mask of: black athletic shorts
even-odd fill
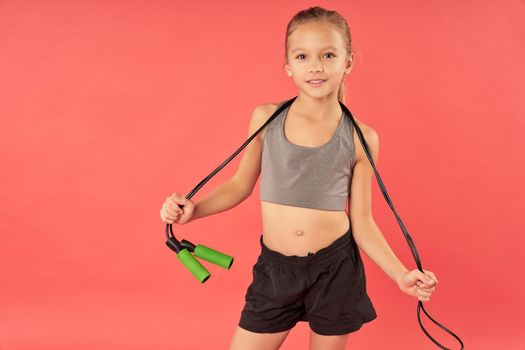
[[[357,247],[350,227],[347,232],[328,246],[306,256],[284,255],[265,246],[262,234],[260,238],[261,252],[253,268],[253,280],[249,286],[245,295],[245,304],[240,317],[239,326],[250,331],[260,333],[275,333],[293,328],[298,321],[308,321],[311,329],[316,333],[323,335],[340,335],[356,331],[365,323],[374,320],[377,316],[373,305],[366,291],[366,282],[365,271],[358,247]]]

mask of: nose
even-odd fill
[[[320,61],[316,59],[311,63],[310,70],[310,72],[315,71],[320,71],[322,72],[324,70]]]

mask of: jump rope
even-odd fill
[[[167,246],[177,253],[178,258],[202,284],[210,278],[210,274],[194,256],[201,258],[229,270],[234,260],[233,257],[210,248],[201,244],[196,245],[186,240],[178,241],[173,234],[172,224],[167,224],[166,227]],[[360,129],[347,107],[339,100],[340,106],[353,123],[357,132],[359,139],[374,170],[375,175],[384,197],[394,214],[406,239],[419,270],[424,273],[423,269],[416,246],[396,211],[372,159],[368,146]],[[243,145],[211,173],[198,184],[185,198],[190,200],[196,192],[253,140],[256,135],[263,129],[278,115],[292,103],[299,96],[295,96],[281,105],[265,123],[252,135],[245,141]],[[464,344],[459,337],[431,317],[424,307],[422,301],[418,301],[417,314],[419,324],[424,333],[440,348],[446,350],[452,350],[443,346],[428,333],[421,322],[420,311],[422,309],[428,318],[437,325],[458,340],[461,345],[460,350],[464,348]],[[177,204],[182,209],[185,205]]]

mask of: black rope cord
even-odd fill
[[[374,170],[375,175],[381,190],[386,201],[393,212],[406,239],[414,259],[419,270],[424,273],[420,258],[414,242],[409,234],[400,217],[396,211],[392,202],[388,194],[385,186],[376,168],[370,153],[370,151],[362,132],[347,107],[339,100],[340,106],[353,123],[361,143],[370,162]],[[190,199],[194,196],[196,192],[239,153],[251,142],[259,132],[263,129],[278,115],[286,108],[291,105],[297,97],[297,95],[281,105],[263,125],[243,143],[241,147],[236,151],[218,167],[198,184],[185,198]],[[422,301],[418,301],[417,314],[419,324],[424,333],[440,348],[444,350],[452,350],[442,345],[429,334],[422,324],[420,310],[422,309],[428,318],[442,329],[458,340],[461,345],[460,350],[464,349],[464,345],[460,338],[451,331],[431,317],[424,307]],[[173,240],[179,244],[173,233],[172,224],[166,224],[166,237]],[[180,209],[184,206],[179,204]]]

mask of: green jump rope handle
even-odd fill
[[[234,258],[233,257],[210,248],[205,246],[199,243],[194,250],[194,255],[199,258],[203,259],[226,269],[230,269],[230,268],[233,263]]]
[[[210,276],[210,274],[207,270],[193,255],[193,254],[186,249],[182,249],[177,255],[177,257],[190,272],[203,284]]]

